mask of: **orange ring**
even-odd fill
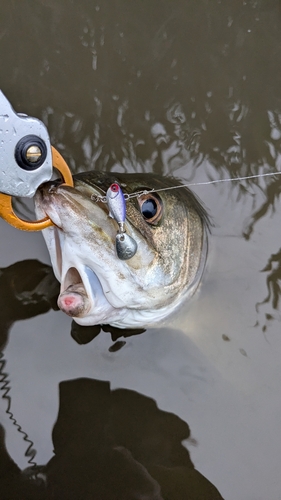
[[[38,231],[44,229],[53,225],[53,223],[49,217],[46,217],[40,220],[30,221],[26,221],[19,218],[14,212],[12,206],[12,196],[0,193],[0,216],[7,222],[14,227],[21,230],[30,231]],[[68,166],[63,158],[57,150],[51,145],[52,155],[52,161],[53,165],[61,174],[66,185],[73,187],[73,179],[70,171]]]

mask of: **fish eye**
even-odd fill
[[[156,193],[148,193],[150,194],[145,194],[139,197],[138,196],[138,201],[141,213],[144,218],[148,223],[152,224],[156,224],[161,218],[163,210],[162,202],[160,197]]]

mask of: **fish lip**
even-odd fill
[[[59,215],[55,209],[51,210],[50,211],[50,206],[48,206],[48,201],[44,195],[43,194],[43,189],[44,191],[45,187],[43,184],[36,192],[34,202],[35,200],[35,204],[36,214],[39,219],[47,217],[52,221],[54,225],[61,229],[62,227],[62,223],[60,218]]]
[[[88,315],[89,311],[93,308],[94,304],[92,292],[91,288],[89,285],[88,280],[85,279],[85,273],[83,269],[72,266],[69,267],[61,281],[61,286],[60,295],[66,291],[69,286],[74,284],[78,285],[82,284],[85,294],[89,302],[88,306],[77,316],[70,316],[74,318],[82,318]],[[72,269],[74,269],[80,278],[79,282],[73,281],[69,278],[70,274],[73,274]]]
[[[87,274],[85,270],[86,266],[82,264],[77,266],[78,265],[70,265],[65,269],[63,269],[63,259],[62,238],[60,237],[60,233],[59,228],[55,227],[53,228],[54,234],[55,245],[56,255],[56,266],[57,274],[59,274],[59,280],[61,284],[60,294],[64,292],[69,286],[76,283],[71,281],[70,277],[71,275],[70,270],[74,268],[80,277],[82,283],[87,296],[93,306],[93,296],[91,287],[88,279],[86,279]],[[94,271],[90,270],[94,273],[95,275]],[[78,280],[77,284],[80,282]],[[87,311],[85,314],[89,313]]]
[[[72,266],[79,274],[81,279],[81,283],[83,286],[88,302],[87,306],[78,316],[71,316],[78,324],[83,325],[102,324],[107,323],[108,318],[117,316],[120,317],[124,316],[125,312],[124,308],[116,308],[109,303],[106,296],[97,274],[92,269],[81,264],[76,267]],[[62,283],[62,294],[66,284],[66,278],[70,268],[69,268],[65,274]],[[90,320],[94,318],[94,323]]]

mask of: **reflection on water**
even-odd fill
[[[5,433],[1,424],[1,468],[2,486],[6,498],[15,498],[22,494],[36,498],[63,498],[68,490],[67,498],[131,499],[146,498],[160,500],[171,495],[175,498],[196,498],[202,494],[203,498],[216,499],[222,498],[214,486],[196,470],[182,441],[190,437],[189,426],[175,415],[160,411],[153,400],[133,391],[119,389],[111,393],[109,383],[97,380],[83,379],[60,383],[60,404],[58,418],[53,430],[54,456],[46,466],[37,466],[35,461],[36,453],[34,445],[13,414],[10,382],[5,371],[6,363],[2,353],[0,361],[0,386],[3,398],[7,406],[6,413],[21,435],[27,446],[26,453],[30,467],[22,472],[9,455],[5,445]],[[0,337],[2,350],[7,343],[9,330],[16,321],[46,313],[51,307],[57,310],[56,301],[59,291],[59,285],[54,276],[51,267],[34,260],[18,262],[1,271],[0,288],[2,308],[0,318]],[[93,327],[89,338],[90,327],[80,327],[73,322],[71,333],[75,340],[82,338],[79,344],[90,342],[100,331],[101,327]],[[123,332],[113,327],[111,334],[113,339],[123,336]],[[139,334],[146,330],[128,331],[124,336]],[[104,327],[104,331],[110,331],[112,327]],[[118,350],[109,348],[110,352]]]
[[[191,498],[221,498],[216,487],[227,500],[280,499],[280,457],[281,365],[280,314],[280,253],[279,210],[280,180],[279,176],[195,189],[215,219],[208,268],[199,294],[171,322],[170,327],[158,331],[128,332],[125,340],[120,332],[103,328],[81,330],[56,310],[57,285],[48,265],[39,236],[21,234],[7,228],[1,221],[0,260],[0,291],[2,303],[0,318],[2,395],[9,389],[0,405],[1,433],[0,489],[13,499],[26,492],[26,498],[76,498],[80,494],[102,498]],[[240,3],[203,0],[87,1],[24,0],[7,2],[1,6],[0,32],[1,88],[17,110],[42,118],[48,127],[53,145],[62,152],[74,173],[90,169],[171,174],[189,182],[272,172],[281,168],[281,57],[280,2],[276,0],[248,0]],[[38,452],[34,460],[44,468],[35,470],[48,484],[30,481],[28,457],[24,457],[27,447],[7,415],[7,405]],[[180,442],[190,435],[187,421],[198,446]],[[52,459],[50,432],[59,412],[53,435],[55,454]],[[110,464],[114,488],[105,480]],[[81,460],[81,475],[74,465]],[[92,463],[96,480],[89,471]],[[77,438],[71,443],[71,431]]]
[[[131,329],[121,330],[117,328],[110,325],[97,325],[86,327],[78,325],[75,321],[72,321],[71,330],[71,335],[74,340],[79,344],[86,344],[92,341],[101,331],[105,332],[109,332],[111,335],[112,341],[117,341],[121,337],[125,338],[134,335],[138,335],[145,332],[145,329]],[[110,349],[115,349],[112,345]],[[119,344],[117,343],[120,347],[120,341]]]
[[[272,309],[270,312],[265,312],[265,323],[262,328],[264,332],[267,330],[267,325],[273,320],[278,318],[280,322],[280,316],[276,314],[279,308],[279,301],[281,293],[280,283],[281,277],[281,249],[275,254],[272,254],[266,266],[262,271],[267,273],[266,283],[267,285],[268,293],[264,300],[256,305],[258,311],[263,308],[260,306],[270,305]],[[260,324],[257,322],[257,326]]]
[[[2,86],[16,107],[42,116],[49,129],[53,143],[62,149],[74,171],[96,168],[111,170],[117,162],[126,169],[132,167],[146,170],[149,165],[154,171],[167,173],[190,159],[198,162],[206,155],[217,170],[229,170],[233,175],[251,173],[258,166],[274,167],[281,140],[279,103],[280,81],[280,19],[279,2],[274,0],[251,1],[241,4],[214,2],[176,0],[171,4],[164,0],[129,3],[123,0],[113,0],[109,6],[103,2],[90,4],[85,0],[76,5],[72,2],[34,1],[23,0],[21,11],[13,3],[3,7],[2,21],[1,56],[3,61],[8,50],[10,59],[2,76]],[[26,29],[29,35],[20,47],[14,34],[23,38]],[[173,144],[174,154],[167,152]]]
[[[4,357],[3,351],[8,341],[9,332],[15,322],[21,320],[45,313],[51,308],[57,309],[56,301],[59,291],[59,285],[55,278],[52,270],[50,266],[43,264],[36,260],[25,260],[14,264],[6,268],[0,269],[0,293],[2,308],[0,316],[0,389],[2,392],[2,397],[7,405],[6,412],[13,424],[21,434],[27,446],[26,455],[29,459],[29,464],[35,464],[33,460],[35,456],[36,452],[33,448],[33,443],[21,427],[12,412],[12,402],[10,392],[10,386],[9,375],[6,371],[6,361]],[[17,470],[16,466],[10,458],[4,451],[3,464],[7,461],[8,471],[11,467],[12,475]],[[5,450],[4,439],[4,428],[0,425],[1,431],[2,449]],[[5,467],[0,473],[5,479]],[[9,478],[8,485],[11,479],[13,483],[13,478]]]
[[[0,293],[2,308],[0,318],[0,349],[3,350],[7,342],[9,331],[15,321],[23,320],[37,315],[45,313],[52,308],[57,310],[58,308],[56,303],[59,292],[59,285],[50,266],[44,264],[36,260],[24,260],[11,265],[9,267],[0,269]]]
[[[133,391],[121,389],[111,392],[109,382],[87,379],[78,379],[60,383],[59,393],[59,413],[53,431],[54,456],[47,465],[28,469],[23,475],[10,458],[3,444],[3,433],[2,431],[1,464],[4,471],[6,498],[16,498],[19,493],[33,494],[35,498],[66,498],[73,499],[81,498],[118,499],[130,500],[144,498],[155,500],[166,498],[182,499],[187,497],[191,499],[205,498],[213,500],[222,498],[214,486],[194,468],[188,452],[181,442],[190,436],[189,426],[174,414],[160,411],[154,401]],[[35,485],[25,479],[28,473],[36,477]],[[45,486],[38,480],[44,477]]]
[[[53,430],[54,456],[47,465],[38,467],[34,461],[37,452],[33,449],[33,443],[18,423],[11,411],[12,404],[8,376],[5,372],[5,362],[2,355],[0,368],[2,396],[7,404],[6,412],[28,446],[26,455],[33,466],[22,472],[9,455],[5,445],[5,433],[1,425],[1,467],[2,487],[6,498],[15,498],[22,494],[32,498],[64,498],[67,490],[67,498],[131,499],[146,498],[153,500],[160,500],[164,498],[199,498],[217,499],[222,498],[214,486],[194,468],[187,450],[181,442],[191,437],[188,425],[174,414],[160,411],[153,400],[135,392],[123,389],[111,391],[109,383],[90,379],[79,379],[60,383],[60,402],[58,418]],[[1,342],[2,350],[6,343],[9,330],[15,321],[47,312],[53,305],[59,291],[57,282],[50,267],[34,260],[20,262],[1,270],[0,290],[1,294],[2,312],[0,317],[1,325]],[[125,332],[127,336],[135,332]]]

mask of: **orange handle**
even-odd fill
[[[26,221],[19,218],[14,212],[12,206],[12,199],[10,195],[0,194],[0,216],[7,222],[11,225],[18,229],[29,231],[38,231],[50,227],[53,223],[48,216],[40,220],[30,221]],[[61,174],[63,178],[65,184],[73,187],[73,181],[71,173],[68,166],[63,158],[57,150],[51,145],[52,155],[52,161],[53,165]]]

